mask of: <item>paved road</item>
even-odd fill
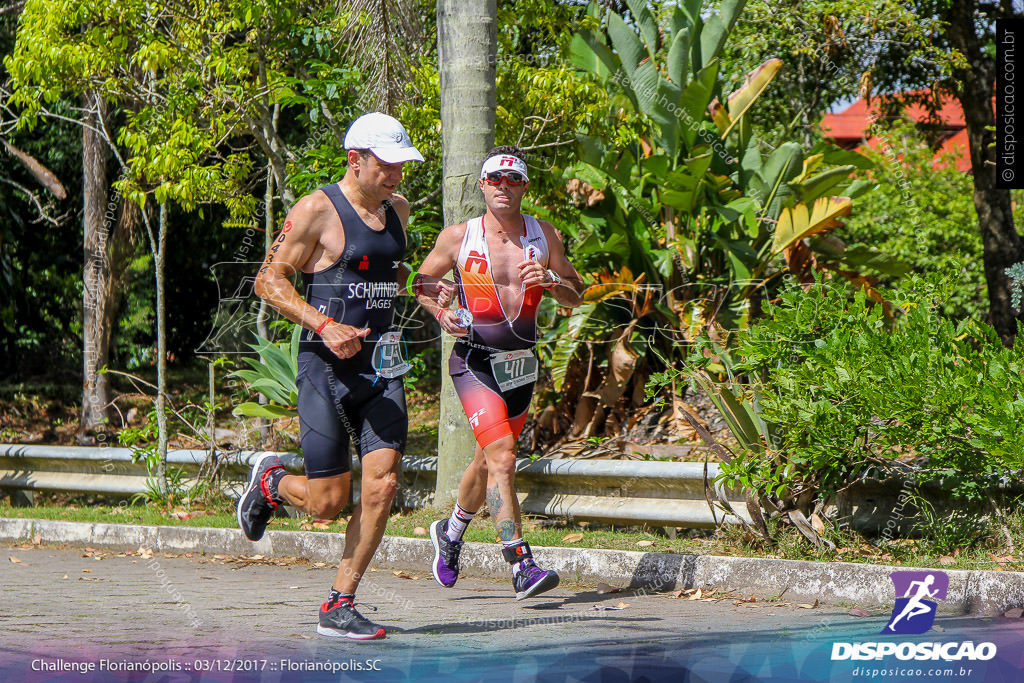
[[[315,634],[317,611],[335,571],[290,561],[222,557],[144,556],[71,549],[6,546],[2,550],[0,621],[0,680],[130,681],[455,680],[689,680],[696,681],[745,680],[799,681],[867,680],[853,671],[865,662],[830,661],[834,641],[878,640],[889,614],[857,619],[845,608],[818,606],[812,609],[777,603],[689,600],[668,594],[600,593],[592,587],[563,586],[534,600],[514,602],[511,581],[465,579],[449,591],[436,586],[425,567],[410,569],[401,577],[386,569],[368,573],[357,597],[363,612],[390,629],[387,640],[359,643],[323,638]],[[955,673],[925,680],[1021,680],[1024,633],[1019,621],[939,618],[940,631],[916,639],[994,641],[1000,654],[991,662],[938,662]],[[906,667],[908,663],[889,658],[869,666]],[[923,680],[911,669],[909,677],[880,677],[884,680]],[[622,610],[594,610],[624,604]],[[150,667],[168,669],[154,675]]]

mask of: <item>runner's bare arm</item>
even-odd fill
[[[563,242],[560,233],[547,221],[539,221],[547,239],[549,254],[548,269],[533,261],[523,261],[520,265],[520,275],[527,286],[535,284],[550,287],[549,291],[560,305],[574,307],[583,303],[584,282],[566,256]],[[551,280],[547,273],[549,268],[561,278],[560,284],[551,287]]]
[[[441,278],[455,267],[459,249],[466,231],[466,223],[447,227],[440,233],[431,251],[420,266],[419,272],[427,277]],[[453,314],[446,308],[448,302],[442,301],[436,301],[426,296],[422,295],[417,297],[418,301],[429,313],[437,318],[442,328],[451,335],[460,336],[467,334],[467,330],[459,326]]]
[[[269,249],[255,281],[254,288],[256,293],[285,317],[306,329],[315,331],[329,318],[304,301],[292,283],[292,278],[320,252],[320,232],[325,222],[325,212],[333,210],[329,199],[321,193],[314,193],[299,200],[289,213],[282,229]],[[329,321],[319,334],[329,349],[340,358],[350,357],[359,351],[360,341],[369,331]]]
[[[454,285],[451,281],[426,275],[418,270],[418,278],[414,281],[418,286],[420,291],[429,297],[437,301],[444,307],[449,303],[454,292]],[[404,196],[394,193],[391,199],[391,205],[395,210],[402,224],[403,232],[407,233],[407,227],[411,212],[410,204]],[[415,296],[414,292],[406,290],[406,286],[410,272],[409,268],[403,263],[400,267],[398,273],[398,283],[400,287],[399,293],[411,296]]]

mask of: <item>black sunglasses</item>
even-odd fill
[[[504,177],[510,185],[515,186],[523,184],[526,180],[525,176],[519,172],[511,171],[505,172],[497,171],[493,171],[486,174],[485,179],[488,184],[498,186]]]

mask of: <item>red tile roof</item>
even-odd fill
[[[822,127],[827,136],[840,146],[849,149],[859,148],[863,145],[873,149],[877,147],[878,142],[874,137],[864,137],[874,117],[880,114],[876,103],[869,104],[862,98],[840,112],[827,114],[822,121]],[[965,172],[971,169],[969,150],[962,108],[957,100],[949,96],[944,96],[941,107],[937,113],[940,124],[951,133],[936,152],[936,158],[949,153],[956,153],[956,168]],[[904,113],[913,120],[920,122],[927,119],[927,110],[922,105],[914,104],[905,108]],[[944,162],[935,161],[935,168],[945,166]]]

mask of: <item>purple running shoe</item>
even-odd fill
[[[429,530],[430,536],[435,552],[432,567],[432,572],[435,579],[441,586],[448,588],[453,587],[458,579],[459,571],[459,557],[463,545],[463,541],[451,541],[447,535],[448,519],[443,519],[432,523]]]
[[[541,570],[532,559],[527,559],[523,561],[523,568],[515,573],[513,579],[513,584],[516,591],[516,601],[521,600],[555,588],[559,583],[559,576],[554,570]]]

